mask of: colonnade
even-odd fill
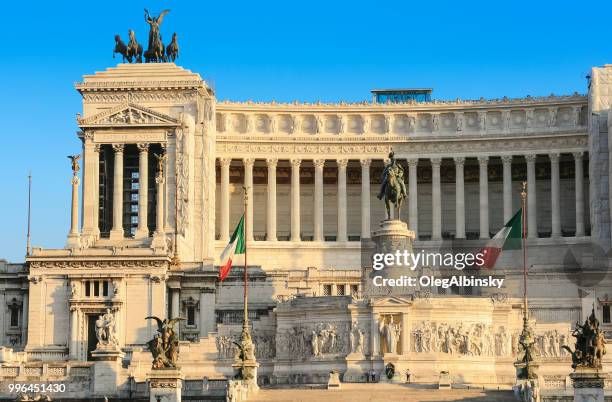
[[[313,242],[324,241],[323,228],[323,169],[325,164],[335,164],[337,169],[337,228],[336,241],[345,243],[348,239],[347,226],[347,158],[334,159],[311,159],[314,169],[314,218]],[[455,179],[455,239],[466,239],[465,165],[466,156],[454,156]],[[489,179],[488,174],[490,156],[477,156],[479,171],[479,239],[488,239],[490,235]],[[266,241],[277,241],[277,191],[276,174],[279,158],[266,158],[268,174],[266,204]],[[300,196],[300,167],[305,159],[291,158],[290,219],[290,241],[301,241]],[[432,240],[442,240],[442,204],[440,170],[444,157],[429,157],[432,173]],[[561,220],[559,152],[546,153],[550,162],[552,238],[561,236]],[[227,242],[230,232],[230,170],[231,158],[220,158],[221,181],[220,186],[220,239]],[[538,238],[536,182],[536,171],[535,166],[537,153],[525,155],[528,189],[528,238]],[[417,168],[421,159],[407,157],[408,203],[408,226],[418,234],[418,195]],[[583,152],[574,152],[575,173],[576,237],[585,236],[584,202]],[[373,159],[361,158],[361,238],[370,238],[370,167]],[[503,177],[503,222],[508,221],[519,206],[512,203],[512,164],[514,155],[501,155]],[[250,157],[242,159],[244,170],[244,183],[249,193],[247,211],[248,222],[246,238],[253,241],[253,170],[255,159]]]

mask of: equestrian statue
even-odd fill
[[[404,172],[403,168],[395,158],[393,150],[389,154],[390,161],[385,167],[382,174],[380,191],[377,198],[382,200],[384,198],[387,214],[387,220],[392,220],[396,215],[399,220],[402,203],[407,196],[406,186],[404,180]],[[393,206],[393,214],[392,211],[392,204]]]

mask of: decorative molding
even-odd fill
[[[128,101],[118,105],[110,109],[88,117],[77,117],[77,123],[81,128],[94,127],[135,127],[144,126],[148,127],[167,126],[174,127],[179,125],[179,121],[172,117],[158,112],[152,109]]]
[[[30,261],[29,264],[31,269],[89,269],[112,268],[159,268],[168,267],[169,262],[166,260],[91,260],[69,261],[65,260],[49,261],[42,260],[38,261]],[[36,281],[31,280],[31,282],[36,283]]]
[[[388,137],[384,140],[380,138],[363,143],[345,142],[339,139],[334,142],[297,144],[289,142],[285,139],[275,142],[269,138],[265,141],[227,140],[223,138],[218,138],[216,146],[216,154],[222,157],[249,155],[253,157],[266,157],[270,155],[285,154],[290,158],[295,155],[307,159],[324,157],[335,160],[337,155],[348,155],[352,158],[369,157],[376,159],[376,155],[380,155],[381,160],[392,146],[398,158],[406,158],[410,155],[420,154],[425,158],[429,155],[451,156],[460,153],[467,156],[511,154],[518,155],[534,155],[538,153],[548,153],[552,150],[568,153],[588,150],[588,136],[579,134],[560,136],[562,135],[534,138],[505,138],[487,139],[479,138],[469,139],[465,138],[445,141],[421,140],[414,140],[406,141],[406,138]]]

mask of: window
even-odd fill
[[[192,306],[191,306],[187,308],[187,325],[194,326],[195,324],[195,308]]]
[[[356,295],[359,293],[359,285],[353,284],[351,286],[350,284],[351,290],[351,295],[355,296]]]
[[[603,305],[603,318],[602,322],[606,324],[611,323],[610,310],[610,305],[606,304],[607,305]]]
[[[345,285],[343,284],[339,285],[337,285],[337,295],[345,295]]]
[[[330,296],[332,292],[332,285],[330,284],[324,284],[323,287],[323,296]]]
[[[103,296],[108,296],[108,289],[109,289],[108,285],[108,281],[103,281]]]
[[[90,297],[91,296],[91,292],[90,285],[91,285],[90,281],[85,281],[85,295],[86,297]]]
[[[16,305],[11,308],[10,321],[10,326],[13,327],[17,327],[19,324],[19,311]]]
[[[99,281],[95,281],[93,282],[94,286],[94,297],[98,297],[100,295],[99,288]]]

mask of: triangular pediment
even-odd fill
[[[372,304],[378,306],[408,305],[412,304],[412,298],[409,298],[397,296],[386,296],[382,297],[377,297],[372,299]]]
[[[85,118],[78,118],[78,125],[83,128],[90,127],[137,127],[141,126],[150,127],[173,127],[179,125],[178,120],[172,117],[137,104],[130,102],[126,102],[113,108]]]

